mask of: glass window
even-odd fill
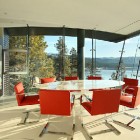
[[[27,54],[26,41],[26,37],[24,36],[11,36],[10,39],[9,54],[9,73],[12,74],[27,74]]]
[[[19,50],[15,49],[17,50],[9,50],[9,59],[10,57],[9,62],[9,73],[12,74],[26,74],[27,72],[27,50]]]
[[[98,40],[97,39],[95,43],[95,38],[93,41],[94,54],[93,57],[93,64],[95,65],[96,62],[96,75],[100,75],[104,78],[102,79],[110,79],[114,78],[118,68],[123,45],[124,41],[116,43],[106,41]],[[138,66],[140,49],[139,49],[140,44],[139,43],[140,37],[138,36],[133,38],[125,40],[125,42],[124,49],[120,66],[119,78],[122,79],[124,76],[129,77],[136,78],[136,74]],[[90,39],[86,38],[85,41],[85,65],[86,69],[85,76],[86,78],[90,73],[90,72],[92,61],[92,39]],[[132,72],[132,68],[133,70],[133,75]],[[96,51],[95,49],[96,46]],[[137,48],[137,53],[136,51]],[[135,57],[136,55],[136,59]]]
[[[0,96],[2,96],[2,46],[0,44]]]

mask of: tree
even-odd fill
[[[55,65],[57,68],[56,74],[57,73],[63,74],[61,75],[63,80],[64,76],[65,75],[70,75],[71,74],[71,70],[70,66],[71,68],[70,60],[67,54],[67,47],[63,39],[61,38],[63,37],[59,37],[59,39],[57,43],[56,42],[55,46],[58,52],[58,56],[55,62]]]
[[[50,58],[48,58],[47,54],[45,52],[46,46],[47,48],[46,42],[44,42],[44,36],[31,36],[30,38],[30,42],[29,59],[29,69],[30,75],[36,76],[41,78],[46,77],[54,77],[54,69],[53,65],[54,63],[52,59]]]
[[[26,37],[24,36],[18,37],[20,36],[11,36],[9,40],[10,51],[9,52],[9,59],[10,71],[12,72],[17,71],[15,72],[20,71],[25,71],[26,65],[26,58],[27,54],[25,52],[23,53],[21,52],[20,54],[20,50],[25,50],[25,51],[27,50],[26,45]]]
[[[72,76],[75,75],[73,76],[77,75],[77,53],[75,48],[73,46],[71,50],[70,49],[71,59],[71,74]]]
[[[126,70],[125,65],[122,59],[119,67],[118,65],[119,68],[118,73],[118,79],[120,80],[124,80],[122,79],[128,75],[125,74]],[[117,70],[115,74],[115,72],[112,73],[111,78],[114,80],[116,80]]]
[[[15,72],[19,71],[22,72],[27,66],[28,70],[28,73],[25,75],[19,75],[17,76],[13,75],[12,78],[13,78],[17,81],[23,81],[24,85],[26,85],[26,89],[27,88],[30,86],[29,83],[32,77],[36,76],[40,78],[47,77],[54,77],[54,69],[53,65],[54,63],[52,59],[48,57],[45,51],[45,50],[47,46],[46,42],[44,42],[44,36],[30,36],[29,39],[29,48],[27,47],[26,42],[26,36],[11,36],[9,41],[10,50],[18,49],[19,50],[27,50],[27,53],[20,53],[15,51],[10,53],[9,57],[10,59],[10,63],[9,63],[11,71],[15,71]]]

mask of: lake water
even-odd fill
[[[111,79],[111,76],[113,72],[116,72],[116,70],[102,70],[98,73],[102,76],[102,78],[105,80]],[[125,74],[126,74],[128,78],[133,78],[134,80],[136,77],[137,76],[133,76],[131,77],[132,71],[133,70],[126,70]],[[86,77],[91,74],[89,72],[85,72],[85,77]],[[135,71],[132,73],[136,75],[137,71]],[[140,80],[140,77],[137,78]],[[140,74],[139,73],[139,75],[140,75]]]

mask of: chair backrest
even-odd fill
[[[17,102],[20,107],[21,103],[25,97],[23,84],[24,83],[20,82],[14,86],[14,90],[16,94],[16,96]]]
[[[137,79],[125,78],[123,80],[125,83],[122,88],[123,90],[126,86],[130,87],[128,86],[138,86],[138,80]]]
[[[105,89],[101,90],[94,90],[93,93],[92,105],[91,114],[93,115],[104,114],[109,113],[118,112],[120,100],[121,90],[119,89]]]
[[[88,80],[101,80],[103,78],[100,76],[88,76]]]
[[[78,80],[79,79],[78,76],[67,76],[63,79],[65,79],[65,81],[72,80]]]
[[[69,116],[71,113],[71,108],[70,97],[70,93],[69,91],[59,90],[49,90],[41,89],[39,90],[40,104],[40,108],[41,114],[56,115],[60,115]]]
[[[42,84],[51,82],[55,82],[56,80],[56,78],[42,78],[40,79],[41,83]]]

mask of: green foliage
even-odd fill
[[[73,48],[75,47],[71,48],[70,53],[71,67],[71,75],[73,76],[77,76],[77,53],[75,48]]]
[[[24,53],[18,52],[21,50],[27,51],[25,50],[27,50],[26,45],[26,37],[24,36],[16,37],[18,36],[11,36],[9,40],[10,48],[9,57],[10,61],[9,59],[10,70],[13,72],[14,71],[21,71],[25,70],[26,66],[26,59],[27,55],[24,51]],[[14,53],[13,51],[14,49]],[[16,51],[17,49],[18,51]]]
[[[52,59],[48,57],[45,51],[45,50],[47,47],[46,41],[45,43],[44,40],[44,36],[30,36],[29,39],[29,48],[27,47],[26,42],[26,37],[24,36],[10,36],[10,40],[9,44],[10,46],[10,50],[13,50],[18,49],[18,51],[10,52],[10,68],[12,72],[16,72],[18,71],[22,72],[26,70],[26,66],[28,68],[28,72],[27,75],[22,75],[17,76],[19,77],[18,79],[13,77],[12,75],[12,80],[13,82],[13,78],[16,82],[22,81],[25,87],[26,92],[27,91],[31,90],[28,88],[31,87],[31,81],[32,77],[36,76],[40,78],[47,77],[54,77],[54,66],[53,68],[54,63]],[[22,49],[26,51],[27,49],[27,53],[17,52]]]
[[[30,42],[29,59],[29,69],[30,75],[35,76],[42,78],[45,77],[54,77],[54,69],[53,65],[54,63],[52,59],[50,57],[49,59],[46,53],[45,54],[45,50],[47,47],[46,42],[42,42],[44,41],[44,36],[31,36],[30,38]]]
[[[58,52],[58,55],[56,59],[55,57],[55,66],[57,70],[56,69],[56,73],[58,73],[62,74],[62,78],[64,75],[70,75],[71,73],[71,67],[70,69],[71,65],[70,60],[68,56],[67,55],[67,47],[62,38],[63,37],[59,37],[59,40],[57,40],[57,44],[56,42],[55,46]]]
[[[65,61],[64,59],[65,65],[64,67],[65,75],[70,76],[71,74],[71,65],[70,60],[68,56],[65,56]]]

